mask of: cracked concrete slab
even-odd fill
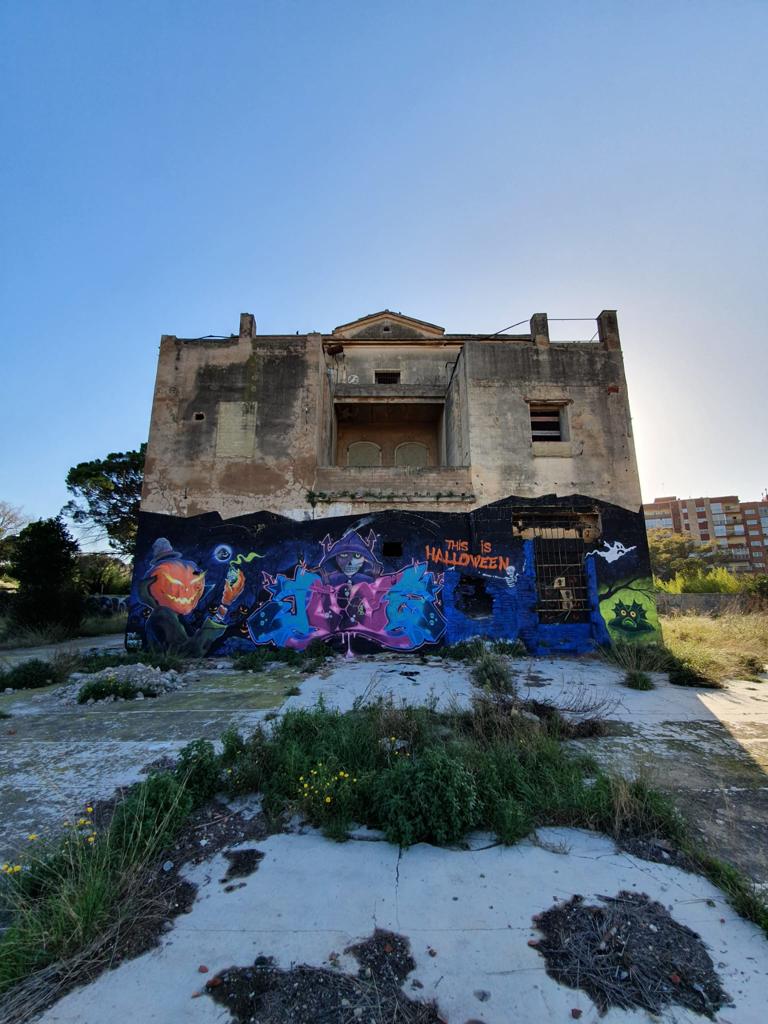
[[[256,846],[265,854],[258,869],[237,892],[226,893],[220,882],[227,865],[222,855],[187,872],[200,889],[191,913],[177,919],[157,949],[102,975],[90,985],[69,994],[42,1016],[40,1024],[99,1024],[103,1020],[140,1020],[144,1024],[212,1024],[227,1018],[208,997],[192,998],[203,985],[197,966],[207,965],[212,975],[230,966],[251,964],[257,956],[272,956],[283,968],[301,963],[328,967],[333,952],[342,971],[356,971],[356,962],[342,950],[380,927],[408,937],[417,967],[403,985],[411,997],[437,1000],[441,1014],[449,1024],[568,1020],[574,1007],[581,1010],[583,1022],[613,1024],[648,1020],[647,1014],[612,1009],[602,1018],[587,994],[560,986],[545,974],[543,958],[527,942],[537,936],[531,917],[578,892],[591,900],[626,889],[645,893],[668,908],[675,919],[700,933],[734,1006],[723,1008],[717,1019],[723,1024],[762,1024],[765,1018],[765,980],[768,969],[768,943],[757,927],[735,916],[719,891],[701,877],[623,854],[605,837],[570,829],[543,829],[538,843],[527,841],[511,848],[496,846],[467,850],[443,849],[421,844],[402,852],[386,842],[334,843],[314,833],[272,836]],[[679,1024],[703,1019],[679,1008],[671,1008],[655,1019]],[[424,988],[410,988],[416,979]]]

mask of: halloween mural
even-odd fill
[[[637,643],[659,638],[643,516],[581,496],[539,499],[509,498],[469,513],[421,513],[402,510],[299,522],[265,512],[224,520],[214,513],[186,519],[149,513],[141,513],[126,645],[193,656],[237,654],[268,645],[303,650],[312,642],[325,642],[347,654],[416,650],[478,637],[521,640],[532,653],[583,652],[619,638]]]

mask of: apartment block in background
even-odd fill
[[[689,534],[697,544],[715,544],[728,552],[727,568],[736,573],[745,572],[762,573],[768,571],[768,495],[760,501],[740,502],[737,495],[680,499],[675,496],[656,498],[654,502],[643,504],[643,510],[647,529],[665,529],[678,533]]]

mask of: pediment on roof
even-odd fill
[[[342,338],[379,339],[430,339],[442,337],[446,331],[443,327],[387,310],[365,316],[352,322],[337,326],[331,335]]]

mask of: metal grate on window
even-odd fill
[[[541,623],[571,623],[588,622],[590,618],[590,608],[584,564],[586,551],[584,540],[545,535],[536,537],[534,541],[534,555],[538,602],[537,609]],[[552,535],[562,531],[553,529]]]
[[[530,404],[530,411],[532,441],[553,441],[558,442],[562,440],[561,417],[561,407],[556,405]]]
[[[382,371],[375,371],[375,383],[380,384],[399,384],[400,382],[401,375],[399,371]]]

